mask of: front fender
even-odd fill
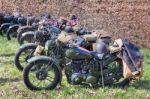
[[[20,25],[16,24],[14,25],[12,25],[8,28],[10,29],[14,29],[18,30],[18,29]]]
[[[49,61],[53,61],[53,59],[47,56],[37,56],[30,58],[28,61],[28,63],[34,63],[38,61],[46,60]]]
[[[20,39],[19,43],[20,45],[24,44],[24,41],[28,41],[28,43],[34,43],[35,42],[34,35],[35,33],[32,31],[28,32],[23,33]]]
[[[31,58],[27,60],[29,64],[30,62],[31,64],[34,63],[45,60],[50,61],[51,61],[57,66],[58,66],[59,69],[62,70],[58,63],[52,58],[48,56],[43,56],[45,55],[41,56],[43,55],[40,56],[36,56]]]
[[[36,29],[32,26],[22,26],[18,29],[17,33],[18,31],[17,35],[17,39],[19,43],[22,36],[23,33],[30,31],[35,31]]]
[[[20,46],[20,49],[30,46],[37,47],[38,45],[34,43],[26,43],[28,44],[24,44]]]
[[[26,36],[32,36],[36,33],[33,31],[28,31],[30,32],[26,32],[22,34],[22,38]]]

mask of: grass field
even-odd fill
[[[16,51],[16,50],[19,46],[16,40],[14,39],[10,41],[6,41],[8,40],[5,38],[0,37],[0,99],[150,99],[150,53],[150,49],[143,49],[141,50],[145,57],[144,68],[144,77],[139,81],[138,81],[123,89],[115,87],[108,87],[102,88],[100,87],[95,89],[88,87],[79,86],[75,86],[67,84],[65,77],[63,79],[62,85],[61,87],[51,91],[31,91],[26,88],[22,80],[22,73],[18,71],[14,65],[13,59],[14,61],[14,55]]]

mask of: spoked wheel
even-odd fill
[[[31,27],[33,26],[23,26],[19,28],[17,32],[18,32],[17,35],[17,40],[19,43],[22,36],[22,34],[26,32],[31,31],[37,30],[38,29]]]
[[[8,41],[9,39],[10,41],[12,37],[16,38],[17,34],[17,32],[12,32],[10,33],[6,33]]]
[[[15,64],[18,70],[23,71],[24,68],[27,64],[28,60],[32,57],[33,57],[34,52],[37,46],[36,44],[30,44],[26,46],[19,49],[16,54],[15,57]]]
[[[19,27],[19,25],[14,25],[10,26],[6,33],[8,41],[9,40],[11,40],[11,37],[16,37],[17,35],[17,31]]]
[[[49,60],[41,60],[43,61],[38,61],[28,64],[26,68],[24,69],[23,74],[23,79],[25,84],[28,89],[33,90],[51,90],[55,88],[60,81],[61,79],[61,73],[59,69],[54,63],[55,62],[53,62]]]

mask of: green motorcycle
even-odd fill
[[[64,67],[65,75],[67,79],[68,83],[75,85],[81,85],[100,86],[116,84],[120,83],[120,79],[123,78],[123,71],[122,67],[123,67],[121,60],[116,56],[119,51],[115,52],[112,52],[107,48],[106,43],[101,40],[97,41],[96,46],[97,44],[95,51],[90,51],[82,47],[80,47],[73,43],[69,43],[65,44],[58,40],[54,41],[55,40],[51,40],[47,44],[48,52],[47,50],[49,56],[37,56],[32,58],[28,60],[28,64],[25,68],[23,72],[23,79],[25,84],[28,89],[33,90],[51,90],[53,89],[61,82],[62,78],[62,71],[61,67],[63,66]]]

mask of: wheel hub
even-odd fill
[[[38,80],[42,80],[46,79],[47,75],[48,75],[46,71],[44,70],[39,70],[36,74],[36,76]]]

